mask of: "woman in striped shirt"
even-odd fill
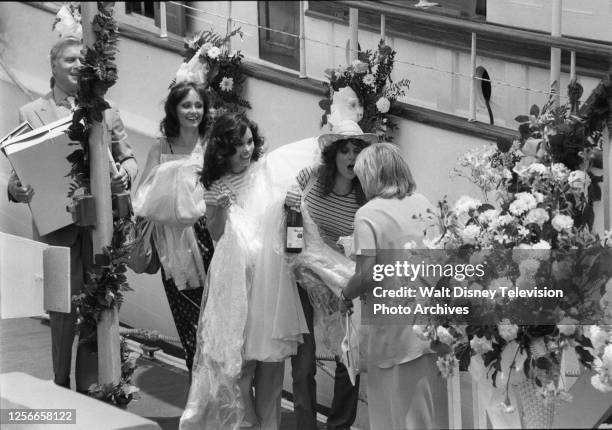
[[[358,179],[353,170],[356,158],[360,151],[368,145],[377,142],[377,136],[373,134],[364,134],[356,122],[349,120],[342,120],[333,129],[333,133],[323,135],[318,138],[321,151],[321,164],[305,168],[298,173],[297,180],[299,186],[289,191],[285,202],[287,206],[299,208],[302,199],[324,242],[332,248],[342,252],[337,242],[340,237],[352,235],[354,216],[357,211],[365,202],[364,194]],[[317,428],[316,419],[315,341],[313,333],[314,310],[306,290],[298,285],[298,289],[310,333],[304,336],[304,343],[299,346],[297,354],[292,359],[293,394],[296,419],[301,429],[309,430]],[[350,428],[355,419],[359,389],[359,377],[353,387],[344,364],[337,361],[336,368],[333,400],[327,424],[329,430]]]

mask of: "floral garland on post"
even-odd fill
[[[239,51],[229,51],[227,46],[232,37],[239,35],[242,39],[243,33],[239,27],[224,37],[210,30],[203,30],[191,39],[185,40],[183,56],[184,60],[170,86],[174,85],[177,81],[192,80],[198,82],[206,86],[211,102],[210,116],[214,119],[226,112],[237,112],[251,108],[250,103],[242,97],[245,76],[242,64],[243,54]]]
[[[369,50],[358,53],[358,59],[348,66],[324,70],[329,82],[322,83],[326,89],[327,97],[319,102],[319,106],[325,111],[321,120],[321,127],[328,123],[328,116],[331,112],[332,100],[334,93],[345,87],[350,87],[356,94],[364,110],[363,117],[358,123],[364,132],[377,134],[380,141],[392,141],[391,133],[397,129],[397,123],[391,119],[389,112],[392,104],[398,97],[404,96],[410,85],[410,80],[404,78],[394,83],[391,79],[396,52],[381,40],[376,51]]]
[[[92,48],[87,47],[83,51],[82,66],[78,69],[79,79],[77,98],[77,108],[73,114],[72,123],[68,131],[69,137],[78,148],[67,159],[72,165],[69,175],[72,181],[68,197],[74,197],[80,194],[90,194],[89,159],[89,137],[93,121],[102,122],[104,118],[104,111],[111,107],[103,98],[107,90],[116,83],[118,77],[115,56],[117,50],[118,28],[111,9],[103,2],[97,2],[99,13],[94,16],[92,25],[96,40]],[[103,262],[89,270],[82,294],[73,297],[73,302],[78,311],[78,326],[88,326],[91,336],[79,342],[90,342],[95,339],[97,323],[103,310],[119,308],[123,300],[123,292],[132,290],[127,283],[125,259],[129,250],[130,236],[134,232],[129,219],[114,220],[112,243],[103,249]],[[120,382],[115,386],[102,386],[95,384],[89,388],[89,394],[117,405],[126,405],[138,389],[131,385],[131,375],[135,367],[134,360],[130,361],[123,342],[121,355],[122,365],[122,374]]]

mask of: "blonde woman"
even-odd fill
[[[368,363],[368,408],[370,428],[391,430],[444,428],[448,426],[446,382],[439,374],[436,364],[436,355],[429,349],[429,344],[416,336],[411,325],[390,324],[386,325],[370,325],[367,349]],[[355,216],[355,226],[354,239],[357,258],[356,272],[341,294],[341,310],[345,312],[352,306],[352,299],[361,296],[367,297],[373,287],[372,281],[367,275],[375,264],[383,263],[379,250],[386,249],[402,250],[405,243],[412,241],[421,246],[429,226],[418,217],[432,207],[430,202],[422,195],[415,192],[416,185],[409,169],[396,146],[388,143],[378,143],[364,149],[357,158],[354,170],[361,183],[368,202],[358,210]]]

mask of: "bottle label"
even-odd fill
[[[286,247],[289,249],[293,248],[294,249],[303,249],[303,227],[291,227],[287,226],[287,232]]]

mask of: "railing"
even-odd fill
[[[567,50],[571,52],[570,69],[570,79],[576,78],[576,52],[589,55],[612,56],[612,49],[609,45],[558,36],[551,36],[530,31],[510,28],[429,13],[414,8],[395,6],[377,2],[344,0],[337,3],[349,7],[349,23],[350,40],[348,52],[349,58],[354,59],[358,54],[359,10],[380,15],[380,38],[387,39],[387,18],[403,18],[444,27],[471,35],[470,50],[470,73],[464,73],[395,58],[396,64],[445,74],[449,76],[469,80],[469,101],[466,116],[468,121],[476,121],[479,83],[485,82],[510,89],[534,94],[553,95],[558,99],[568,99],[559,94],[560,67],[555,66],[551,76],[551,83],[556,81],[556,85],[551,89],[532,88],[526,85],[520,85],[502,80],[487,79],[477,74],[477,39],[486,37],[505,38],[531,46],[547,46],[560,59],[559,49]],[[308,36],[305,27],[305,2],[300,0],[299,13],[299,31],[295,34],[260,25],[252,20],[239,19],[232,15],[232,2],[227,2],[229,6],[226,13],[218,13],[175,2],[169,2],[193,13],[216,17],[221,21],[225,20],[226,31],[230,31],[237,26],[241,26],[247,36],[257,37],[257,34],[249,34],[250,29],[258,31],[262,29],[267,31],[292,37],[299,41],[299,71],[297,75],[301,78],[323,79],[321,75],[315,76],[307,68],[307,42],[325,47],[330,50],[347,48],[334,43]],[[160,28],[160,37],[163,37],[164,27],[162,22]],[[451,112],[456,115],[456,109],[461,110],[460,106],[456,106]],[[200,19],[196,16],[188,15],[193,19]]]

